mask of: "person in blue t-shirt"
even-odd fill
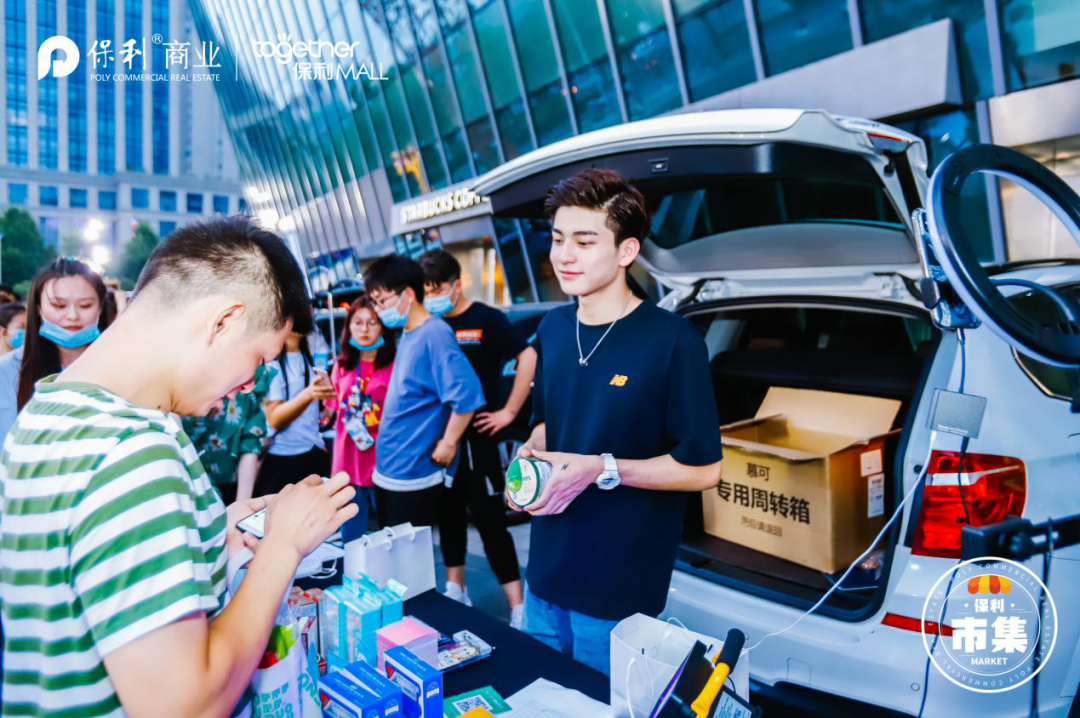
[[[553,186],[545,202],[545,213],[552,218],[551,261],[562,290],[578,302],[553,309],[541,322],[535,344],[538,354],[533,394],[535,428],[518,455],[550,462],[554,473],[538,500],[526,508],[532,516],[531,545],[526,575],[525,630],[543,642],[606,674],[609,670],[610,633],[619,621],[638,612],[655,616],[664,608],[683,522],[687,494],[716,487],[722,473],[721,439],[704,338],[689,320],[662,309],[633,292],[627,276],[650,226],[644,196],[614,171],[589,168]]]
[[[417,525],[437,526],[443,489],[452,483],[459,461],[458,445],[476,410],[485,404],[480,381],[458,344],[453,331],[446,322],[427,311],[423,305],[425,276],[420,264],[408,257],[393,255],[377,259],[364,274],[365,287],[384,325],[390,329],[403,329],[386,395],[376,446],[376,463],[372,478],[376,491],[376,511],[381,527],[407,522]]]

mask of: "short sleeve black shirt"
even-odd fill
[[[534,423],[546,422],[547,450],[594,455],[610,452],[617,459],[648,459],[669,454],[681,464],[701,467],[722,459],[719,425],[704,339],[693,323],[646,301],[618,322],[584,367],[580,365],[575,329],[575,304],[553,309],[540,324],[536,344],[539,356],[533,395]],[[682,528],[687,493],[620,487],[605,492],[592,484],[559,515],[533,517],[527,578],[530,591],[555,605],[595,617],[618,620],[638,612],[656,616],[664,608]],[[587,356],[610,325],[580,326],[582,352]]]
[[[506,363],[515,358],[528,346],[527,342],[518,334],[504,313],[495,308],[479,302],[473,302],[466,310],[457,316],[444,318],[454,331],[459,345],[480,379],[488,410],[500,410],[505,400],[500,389],[500,378]]]

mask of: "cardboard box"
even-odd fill
[[[787,560],[830,573],[843,569],[863,552],[886,522],[884,443],[901,405],[895,400],[839,393],[771,387],[755,418],[721,427],[724,456],[723,478],[717,488],[703,493],[704,528],[707,533]]]
[[[387,677],[402,689],[404,714],[404,718],[441,718],[443,714],[443,696],[442,675],[439,670],[416,656],[402,646],[387,649],[384,657]]]
[[[323,715],[329,718],[383,718],[382,706],[384,702],[376,695],[363,687],[342,672],[336,672],[320,679],[319,684],[320,699],[323,709]]]

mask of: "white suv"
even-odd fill
[[[723,423],[753,416],[768,387],[776,385],[898,398],[903,404],[887,450],[886,515],[891,515],[930,461],[925,481],[877,550],[814,615],[753,649],[749,659],[755,699],[769,706],[795,706],[824,715],[852,715],[872,708],[874,714],[1028,716],[1034,682],[1006,693],[982,694],[960,688],[929,666],[921,635],[923,602],[940,576],[960,561],[965,510],[956,488],[963,481],[971,526],[991,525],[1013,514],[1038,522],[1080,513],[1080,418],[1070,407],[1080,388],[1078,373],[1020,355],[984,325],[964,332],[938,328],[920,297],[928,285],[911,216],[927,198],[926,154],[919,138],[878,123],[801,110],[742,110],[678,115],[631,123],[572,138],[518,158],[476,180],[475,191],[489,198],[499,243],[519,238],[529,254],[545,253],[550,235],[541,207],[548,186],[588,165],[617,169],[643,191],[652,206],[653,234],[644,244],[640,260],[664,306],[687,316],[700,327],[711,352],[715,397]],[[817,601],[838,578],[705,534],[699,501],[692,504],[665,614],[709,635],[722,636],[732,627],[746,631],[749,645],[786,627]],[[1053,552],[1049,586],[1060,610],[1056,650],[1037,680],[1039,715],[1066,716],[1080,678],[1080,551],[1075,546]],[[981,433],[969,442],[957,473],[961,436],[939,432],[931,450],[928,423],[934,390],[961,390],[987,399]],[[1080,268],[1062,262],[1000,273],[1068,290],[1080,286]],[[1001,289],[1021,312],[1053,324],[1056,306],[1040,292],[1014,287]],[[1043,575],[1043,555],[1026,560],[1026,566]]]

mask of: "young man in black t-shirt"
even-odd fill
[[[459,262],[446,250],[433,250],[417,258],[425,273],[425,306],[431,313],[442,316],[454,330],[458,343],[480,379],[487,405],[477,412],[463,439],[462,463],[451,487],[444,497],[440,522],[440,540],[447,571],[447,596],[471,605],[465,585],[465,564],[468,518],[476,525],[493,571],[504,590],[511,608],[511,626],[521,629],[524,607],[523,589],[513,539],[506,526],[504,498],[505,482],[496,436],[513,422],[528,398],[535,370],[536,352],[514,329],[504,313],[483,303],[470,300],[464,296]],[[500,409],[500,379],[507,363],[516,360],[516,374],[509,397]]]
[[[721,441],[705,342],[692,323],[632,293],[627,275],[650,225],[643,195],[614,171],[589,168],[551,188],[544,209],[553,222],[550,258],[562,289],[578,302],[549,311],[540,325],[536,342],[538,361],[533,394],[535,429],[520,453],[552,463],[553,475],[540,498],[526,509],[533,515],[526,590],[525,630],[542,641],[607,674],[611,631],[619,621],[638,612],[655,616],[664,609],[680,536],[687,493],[716,487],[721,475]]]

